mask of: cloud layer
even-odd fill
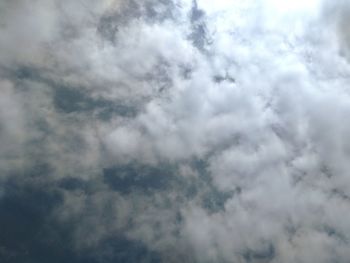
[[[48,1],[6,0],[0,3],[0,262],[209,262],[287,262],[346,263],[350,257],[349,246],[350,232],[349,213],[350,187],[349,166],[350,100],[348,87],[350,72],[350,34],[347,23],[350,6],[346,1],[258,1],[160,0]]]

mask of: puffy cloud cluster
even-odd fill
[[[7,262],[112,262],[348,262],[350,231],[349,215],[350,181],[349,173],[350,143],[347,138],[350,131],[350,123],[346,120],[350,112],[349,75],[350,34],[347,23],[350,7],[347,1],[258,1],[160,0],[48,1],[6,0],[0,3],[0,258]]]

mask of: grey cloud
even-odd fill
[[[329,26],[333,27],[334,30],[339,41],[339,53],[349,59],[349,41],[350,43],[349,35],[349,31],[347,26],[348,22],[349,12],[349,4],[345,1],[325,1],[324,6],[324,15],[327,20]]]
[[[119,28],[127,25],[133,20],[139,19],[143,19],[147,23],[154,23],[161,22],[167,19],[175,19],[176,8],[176,4],[171,1],[167,0],[160,1],[142,1],[144,2],[131,1],[120,3],[117,9],[107,13],[102,16],[99,20],[97,29],[100,34],[106,39],[112,42],[119,41],[115,38]]]
[[[192,7],[189,15],[192,29],[192,31],[190,35],[190,39],[192,40],[193,45],[199,49],[200,50],[204,51],[204,50],[208,43],[207,30],[205,22],[205,13],[201,10],[198,7],[197,1],[193,0]]]

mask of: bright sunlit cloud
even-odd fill
[[[263,2],[270,6],[277,12],[286,13],[312,13],[318,9],[321,1],[319,0],[268,0]]]
[[[274,11],[276,15],[281,15],[281,13],[285,14],[286,13],[310,13],[314,12],[318,10],[321,2],[321,0],[262,0],[258,1],[244,0],[232,1],[234,0],[218,0],[214,1],[208,0],[198,0],[198,5],[205,10],[210,13],[212,12],[223,11],[227,10],[227,8],[242,8],[253,5],[255,6],[259,5],[263,8],[267,8]]]

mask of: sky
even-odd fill
[[[0,0],[0,262],[8,263],[264,263],[348,263],[350,256],[350,121],[350,20],[350,2],[346,0],[141,0]]]

